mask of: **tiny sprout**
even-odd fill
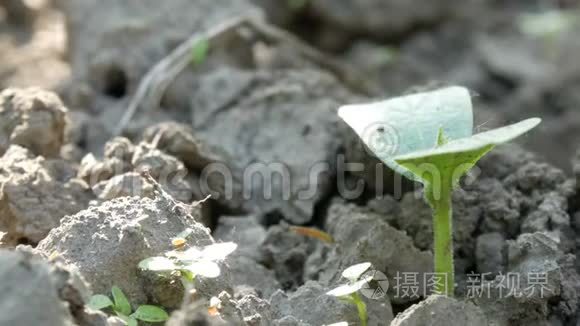
[[[205,39],[203,39],[197,43],[193,46],[191,54],[192,64],[195,65],[199,65],[203,63],[206,59],[208,55],[210,48],[210,44],[209,40]]]
[[[518,24],[521,32],[529,36],[541,38],[542,37],[551,37],[570,30],[574,27],[577,26],[580,21],[580,16],[577,12],[560,10],[552,10],[540,13],[527,13],[519,15]]]
[[[433,210],[434,258],[434,270],[439,279],[435,285],[435,292],[452,296],[454,292],[454,281],[451,195],[462,177],[487,153],[497,145],[507,142],[531,130],[542,121],[538,118],[532,118],[511,125],[472,135],[473,121],[471,98],[467,89],[460,87],[452,87],[444,89],[397,98],[385,102],[358,106],[347,106],[340,109],[339,114],[358,134],[375,155],[390,167],[412,180],[420,182],[424,185],[424,197]],[[391,131],[388,136],[392,138],[394,133],[400,136],[396,147],[391,147],[389,152],[380,151],[370,139],[365,137],[365,130],[376,123],[388,121]]]
[[[166,321],[169,317],[166,311],[159,307],[151,305],[140,305],[132,314],[132,308],[130,302],[120,288],[116,286],[112,286],[111,292],[113,299],[112,301],[108,296],[99,294],[92,296],[87,306],[92,309],[97,310],[102,310],[110,307],[114,313],[128,326],[135,326],[138,324],[138,320],[150,323],[157,323]]]
[[[343,271],[342,276],[348,280],[349,282],[327,292],[326,294],[332,296],[337,297],[342,300],[355,305],[357,308],[360,320],[362,326],[366,326],[368,318],[366,305],[358,293],[359,290],[363,288],[372,280],[372,276],[368,276],[360,277],[371,267],[371,263],[367,262],[351,266]]]
[[[191,283],[197,275],[208,278],[214,278],[219,276],[221,272],[217,262],[223,260],[237,248],[237,244],[230,242],[209,245],[201,249],[193,247],[185,250],[173,250],[165,253],[165,256],[151,257],[141,261],[139,264],[139,268],[163,274],[176,274],[180,276],[185,283]]]

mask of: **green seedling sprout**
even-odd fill
[[[200,249],[193,247],[183,250],[172,250],[166,253],[162,256],[148,258],[140,262],[138,266],[143,270],[149,270],[164,275],[176,275],[180,276],[185,287],[193,282],[196,276],[210,278],[214,278],[219,276],[221,272],[217,262],[222,261],[237,248],[237,244],[230,242],[209,245]]]
[[[391,168],[412,180],[420,182],[424,185],[424,197],[433,210],[434,258],[434,269],[439,281],[435,285],[435,293],[452,296],[454,292],[453,242],[452,231],[452,193],[461,178],[488,152],[498,145],[509,141],[536,127],[542,121],[538,118],[531,118],[515,124],[473,135],[472,110],[471,99],[466,88],[458,87],[451,87],[435,91],[411,95],[373,104],[341,107],[339,114],[358,134],[375,155]],[[376,141],[385,135],[389,137],[380,142],[389,144],[389,152],[378,150],[386,147],[376,147]],[[372,132],[378,122],[385,123],[378,132]],[[392,145],[395,133],[400,143]],[[406,116],[400,111],[405,108],[409,109]],[[385,134],[385,128],[392,128],[389,134]],[[371,128],[370,136],[366,128]]]
[[[193,46],[191,54],[192,56],[191,58],[193,66],[202,64],[206,59],[208,55],[210,48],[210,44],[209,40],[205,39],[199,42],[195,45]]]
[[[159,307],[151,305],[140,305],[133,313],[131,304],[125,295],[119,287],[113,285],[111,292],[113,299],[112,301],[107,295],[99,294],[92,296],[88,304],[89,307],[95,310],[101,310],[109,308],[127,325],[132,326],[138,326],[138,320],[150,323],[157,323],[166,321],[169,317],[166,311]]]
[[[351,266],[343,271],[342,276],[348,280],[348,283],[340,286],[332,290],[327,292],[327,295],[333,296],[356,306],[362,326],[366,326],[367,324],[368,317],[366,305],[358,293],[359,290],[363,288],[372,280],[372,276],[368,276],[360,277],[371,267],[371,263],[366,262]]]
[[[548,55],[557,56],[557,43],[561,35],[574,29],[579,26],[580,20],[580,15],[578,11],[564,10],[551,10],[539,13],[526,13],[519,15],[517,23],[521,33],[531,38],[543,41],[544,50]]]
[[[551,10],[539,13],[527,13],[521,14],[518,18],[518,25],[521,32],[531,37],[542,38],[550,38],[570,30],[580,23],[580,17],[579,13],[575,11],[555,10]]]

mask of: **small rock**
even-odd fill
[[[275,276],[274,272],[267,269],[252,259],[244,256],[235,256],[227,260],[231,275],[232,283],[234,287],[234,293],[240,293],[239,289],[243,291],[246,286],[254,289],[263,298],[268,298],[277,290],[281,288],[281,286]]]
[[[290,294],[279,291],[273,294],[270,300],[274,318],[279,319],[288,316],[297,316],[301,322],[307,323],[313,325],[322,325],[334,322],[346,321],[350,324],[356,325],[360,322],[355,306],[342,302],[337,298],[325,294],[331,289],[322,287],[318,282],[308,281],[295,292]]]
[[[51,265],[37,255],[33,254],[32,250],[21,246],[17,251],[0,251],[0,277],[3,281],[0,286],[0,290],[3,295],[0,298],[0,325],[70,325],[105,326],[106,316],[101,313],[96,313],[84,310],[84,303],[88,298],[87,286],[74,270],[59,264]]]
[[[457,3],[447,0],[438,0],[427,3],[422,2],[399,0],[360,0],[344,1],[323,0],[309,2],[314,15],[335,28],[355,34],[361,33],[378,37],[386,37],[400,35],[422,25],[435,23],[441,20],[455,8]]]
[[[216,240],[226,242],[234,242],[239,245],[237,249],[232,255],[250,257],[256,260],[260,259],[259,251],[267,236],[266,228],[259,224],[256,216],[223,216],[218,219],[218,224],[213,234],[213,236]]]
[[[487,326],[489,325],[486,317],[480,309],[472,303],[460,301],[449,297],[438,295],[431,295],[425,300],[412,306],[396,317],[391,324],[391,326],[421,326],[425,325],[436,326],[462,326],[466,325],[477,326]]]
[[[277,279],[284,289],[294,289],[305,281],[304,276],[305,264],[308,257],[315,251],[317,246],[321,245],[318,240],[300,235],[291,231],[286,224],[272,226],[268,229],[266,238],[264,241],[260,252],[261,256],[260,260],[264,265],[273,269]]]
[[[51,92],[41,90],[36,88],[22,89],[11,88],[0,92],[0,155],[4,154],[11,144],[20,145],[27,148],[36,155],[41,155],[47,157],[57,157],[65,140],[65,128],[67,121],[67,110],[57,95]]]
[[[74,178],[75,171],[69,163],[61,160],[51,160],[40,157],[35,157],[30,150],[13,144],[0,159],[0,230],[7,232],[5,241],[10,243],[27,242],[35,244],[44,238],[52,228],[57,227],[62,217],[75,213],[87,207],[92,197],[86,185],[83,181]]]
[[[213,161],[211,152],[206,149],[204,144],[193,136],[194,134],[193,129],[189,126],[185,124],[174,122],[164,122],[147,128],[143,134],[143,141],[150,143],[157,142],[156,147],[171,155],[176,157],[185,163],[188,168],[195,170],[201,170]]]
[[[140,271],[137,266],[140,261],[146,258],[162,255],[172,249],[171,239],[187,228],[194,230],[188,242],[193,246],[204,246],[213,243],[209,230],[196,222],[173,202],[157,195],[154,199],[134,197],[123,197],[108,201],[63,219],[61,225],[55,229],[38,245],[38,249],[48,256],[56,252],[66,263],[75,265],[90,284],[95,293],[109,293],[113,285],[119,286],[133,302],[142,303],[153,301],[169,307],[180,303],[182,296],[183,288],[167,286],[168,279],[162,282],[151,273]],[[230,289],[228,268],[222,265],[222,275],[215,279],[196,278],[196,289],[201,293],[209,296]]]
[[[105,144],[103,161],[99,161],[91,154],[86,155],[81,162],[78,175],[89,183],[97,197],[102,200],[106,200],[126,196],[151,196],[151,187],[139,174],[143,171],[148,171],[154,179],[158,181],[171,195],[181,202],[191,203],[193,199],[193,189],[185,179],[188,173],[183,163],[176,158],[157,149],[150,143],[142,142],[134,146],[128,138],[118,137],[111,140]]]
[[[410,237],[402,231],[396,229],[384,222],[380,216],[365,209],[336,200],[329,208],[326,223],[329,232],[333,237],[336,243],[322,267],[320,279],[323,284],[338,284],[341,280],[342,270],[354,264],[366,261],[371,262],[374,269],[383,273],[387,276],[390,284],[396,284],[395,277],[402,277],[403,273],[412,273],[417,276],[418,285],[420,289],[427,289],[423,285],[425,273],[432,273],[432,254],[427,251],[422,251],[417,248]],[[391,299],[400,302],[406,302],[418,299],[424,292],[420,291],[417,297],[408,297],[398,293],[394,287],[389,287],[388,292]]]
[[[475,252],[477,267],[477,271],[482,274],[487,273],[493,274],[504,271],[506,263],[504,258],[505,250],[505,239],[503,235],[499,233],[487,233],[480,235],[477,239]]]

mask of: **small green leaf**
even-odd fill
[[[188,270],[182,269],[180,271],[182,277],[185,281],[190,283],[194,281],[195,277],[195,274]]]
[[[193,48],[192,51],[192,62],[194,65],[198,65],[203,63],[205,61],[209,51],[210,47],[210,42],[206,39],[199,41]]]
[[[124,315],[128,315],[131,314],[131,305],[129,301],[125,295],[119,287],[113,285],[112,289],[112,293],[114,301],[114,310]]]
[[[395,161],[413,174],[412,178],[420,181],[426,185],[425,194],[431,205],[442,195],[450,193],[457,184],[460,178],[474,166],[478,160],[497,145],[507,142],[521,135],[535,127],[542,121],[538,118],[531,118],[518,123],[484,132],[465,138],[450,141],[443,145],[435,148],[419,151],[396,157]]]
[[[94,310],[100,310],[108,307],[113,306],[113,303],[108,296],[97,294],[99,295],[94,295],[92,296],[87,304],[88,307]]]
[[[449,142],[449,139],[445,136],[443,128],[439,128],[439,130],[438,134],[436,147],[439,147],[444,145]]]
[[[172,260],[165,257],[153,257],[142,260],[137,266],[142,269],[157,272],[170,272],[177,269],[177,267]]]
[[[128,316],[117,312],[117,316],[128,326],[137,326],[138,324],[137,320],[131,316]]]
[[[140,305],[137,309],[131,316],[139,320],[147,322],[161,322],[166,321],[169,317],[166,311],[159,307],[151,305]]]

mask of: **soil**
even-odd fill
[[[300,0],[123,0],[4,0],[0,5],[0,325],[49,325],[108,326],[124,324],[121,319],[86,306],[92,294],[108,294],[113,285],[122,288],[133,304],[157,304],[171,313],[167,325],[323,326],[341,322],[361,326],[356,306],[325,293],[347,281],[340,274],[351,265],[370,261],[374,279],[361,297],[368,309],[368,325],[580,325],[580,147],[580,95],[580,42],[576,36],[580,26],[575,22],[547,35],[532,36],[520,27],[523,15],[567,12],[578,20],[578,1],[537,0],[533,1]],[[429,276],[433,274],[431,210],[422,197],[422,188],[396,175],[371,154],[337,114],[338,107],[448,86],[462,85],[471,89],[477,133],[536,115],[544,120],[540,127],[512,144],[500,146],[485,156],[453,195],[454,259],[457,286],[454,298],[429,293]],[[175,249],[172,239],[188,228],[187,248],[232,241],[238,244],[237,250],[219,263],[220,277],[196,277],[194,293],[183,287],[176,275],[163,277],[137,268],[140,261]],[[190,37],[247,14],[253,18],[212,35],[208,54],[194,62],[166,66],[161,75],[148,75]],[[147,92],[126,125],[120,126],[124,115],[143,89]],[[218,298],[219,307],[207,309]],[[348,169],[355,162],[363,169]]]

